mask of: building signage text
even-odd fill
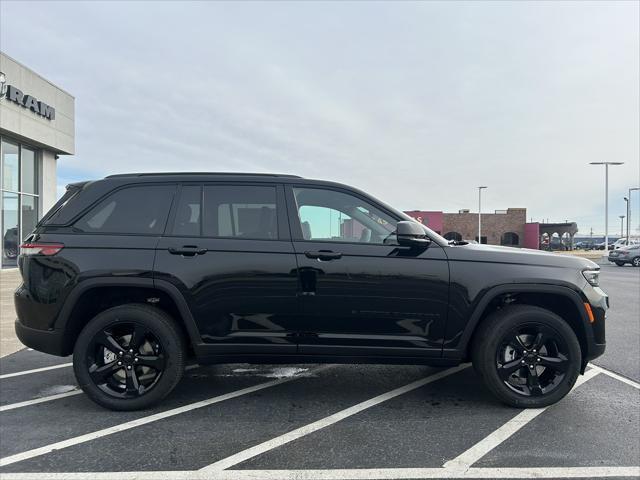
[[[55,108],[37,99],[31,95],[26,95],[19,89],[11,85],[7,85],[5,90],[4,95],[8,101],[11,101],[49,120],[55,120]]]

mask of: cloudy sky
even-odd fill
[[[477,209],[477,185],[489,185],[483,196],[483,211],[524,206],[533,220],[577,220],[582,234],[604,231],[604,168],[587,165],[592,161],[624,161],[610,172],[610,229],[618,232],[627,188],[640,185],[639,118],[639,48],[639,2],[468,3],[464,2],[121,2],[0,2],[0,49],[76,96],[76,155],[59,160],[59,184],[126,171],[245,171],[289,173],[350,183],[400,208],[453,211],[463,208]],[[634,224],[640,226],[640,197],[636,191]]]

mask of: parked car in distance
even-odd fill
[[[597,244],[596,243],[595,249],[600,250],[605,250],[605,242],[601,242]],[[609,243],[608,246],[608,250],[613,250],[614,248],[614,243]]]
[[[640,240],[635,238],[630,238],[627,242],[627,238],[621,238],[615,241],[613,245],[613,249],[617,249],[622,248],[628,245],[638,245],[640,244]]]
[[[591,250],[595,248],[595,243],[591,241],[580,241],[575,243],[574,248],[576,249],[587,250]]]
[[[101,180],[72,184],[20,247],[19,264],[23,282],[15,292],[16,334],[25,345],[49,354],[65,356],[73,353],[74,371],[79,385],[94,402],[117,411],[147,408],[169,394],[180,381],[188,356],[200,363],[382,363],[454,366],[470,360],[492,394],[506,404],[522,408],[540,408],[558,401],[568,393],[589,362],[604,352],[608,297],[599,287],[599,266],[586,259],[530,250],[456,242],[451,242],[397,210],[351,186],[287,175],[212,173],[118,174]]]
[[[608,259],[609,261],[614,263],[618,266],[623,266],[628,263],[635,267],[640,267],[640,244],[637,244],[615,250],[609,252]]]

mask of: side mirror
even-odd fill
[[[431,241],[426,235],[424,230],[420,225],[413,221],[401,221],[397,223],[396,232],[398,244],[402,246],[419,247],[425,248],[430,245]]]

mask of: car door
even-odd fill
[[[399,217],[360,194],[337,188],[300,185],[287,186],[287,201],[300,282],[301,314],[299,352],[305,354],[323,354],[370,356],[440,356],[447,310],[449,273],[447,260],[443,248],[433,242],[426,248],[403,247],[397,244],[394,232]]]
[[[204,346],[212,354],[242,353],[255,354],[295,353],[297,348],[294,336],[294,323],[298,312],[296,262],[290,238],[282,185],[263,183],[255,184],[239,183],[182,184],[171,216],[169,229],[158,243],[154,278],[171,282],[182,292],[192,312]]]

